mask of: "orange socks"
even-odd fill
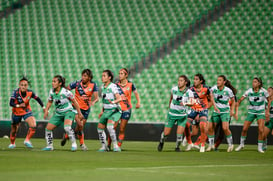
[[[30,127],[28,131],[28,133],[26,137],[25,141],[29,141],[35,133],[36,132],[36,128],[34,128]]]

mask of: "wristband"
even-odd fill
[[[47,107],[44,106],[41,108],[45,109]]]
[[[16,104],[16,107],[19,108],[21,106],[18,104]]]

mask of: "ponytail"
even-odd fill
[[[237,93],[237,89],[232,86],[234,85],[232,85],[230,80],[227,79],[225,75],[220,75],[219,77],[223,78],[223,79],[225,82],[225,86],[231,89],[234,95],[238,94]]]

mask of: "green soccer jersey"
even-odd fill
[[[171,93],[173,97],[172,101],[170,105],[170,107],[169,114],[173,116],[183,116],[187,115],[188,108],[189,107],[180,105],[181,102],[184,103],[188,102],[190,98],[192,98],[194,97],[193,93],[190,89],[186,88],[185,90],[181,91],[179,90],[178,86],[171,88]]]
[[[117,108],[119,104],[111,104],[109,101],[109,100],[114,101],[115,99],[115,94],[119,93],[118,89],[116,85],[117,84],[111,83],[106,87],[104,85],[102,88],[102,94],[101,92],[102,97],[103,107],[105,109],[112,109]]]
[[[227,87],[225,87],[221,90],[220,91],[216,85],[211,88],[211,92],[213,93],[214,100],[216,104],[216,107],[219,109],[220,113],[226,113],[230,112],[230,109],[229,100],[234,97],[234,95],[231,89]]]
[[[249,88],[243,95],[244,97],[248,98],[249,102],[248,111],[248,113],[253,114],[259,114],[257,115],[265,114],[265,107],[266,101],[269,96],[268,91],[263,88],[261,88],[258,92],[254,92],[253,88]]]
[[[56,94],[54,90],[53,92],[53,89],[51,89],[49,95],[48,99],[49,101],[53,101],[55,105],[56,111],[56,113],[63,113],[73,109],[71,102],[71,101],[74,97],[74,95],[68,90],[64,88],[60,88],[62,89]]]

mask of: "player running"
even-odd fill
[[[99,121],[97,128],[98,133],[100,142],[101,142],[102,146],[102,147],[97,151],[102,152],[108,151],[108,149],[106,141],[106,135],[104,131],[104,130],[106,126],[110,136],[113,143],[113,151],[116,152],[120,152],[121,150],[117,143],[116,133],[114,127],[114,126],[119,120],[121,116],[121,111],[120,107],[118,103],[122,100],[120,95],[116,84],[112,83],[114,77],[113,73],[109,70],[104,70],[102,74],[102,82],[104,83],[102,87],[102,97],[103,107],[101,112],[99,115],[100,120]]]
[[[263,153],[264,153],[263,149],[262,149],[264,137],[264,133],[265,115],[265,107],[266,101],[270,100],[269,99],[269,95],[267,91],[267,90],[262,87],[263,85],[261,78],[255,77],[253,80],[252,84],[252,88],[249,88],[238,101],[238,107],[242,101],[246,98],[248,98],[249,102],[248,111],[247,117],[244,123],[243,128],[241,134],[240,145],[234,150],[239,151],[244,148],[245,141],[247,136],[247,132],[250,126],[255,119],[257,119],[258,127],[258,152]]]
[[[27,123],[29,127],[27,135],[24,141],[24,145],[28,148],[33,148],[33,146],[31,142],[30,141],[31,137],[35,134],[36,128],[36,121],[32,113],[31,107],[29,103],[31,98],[35,99],[40,105],[43,109],[44,110],[45,109],[44,105],[42,101],[32,90],[28,89],[28,87],[30,83],[28,79],[24,76],[23,76],[19,82],[19,88],[15,89],[12,93],[12,94],[10,98],[10,105],[12,108],[11,130],[10,135],[10,142],[11,142],[8,148],[13,149],[17,146],[15,144],[16,134],[23,118],[26,123]]]
[[[188,109],[187,106],[192,106],[194,102],[194,97],[193,92],[189,89],[190,83],[190,81],[187,76],[183,75],[180,75],[178,79],[178,85],[172,88],[171,91],[171,95],[169,103],[169,108],[168,116],[167,120],[165,124],[164,130],[161,134],[160,142],[159,143],[158,147],[158,151],[162,151],[164,145],[164,141],[166,140],[168,136],[171,132],[171,130],[175,123],[177,123],[177,135],[175,151],[180,152],[180,145],[182,141],[184,131],[187,120],[187,113]]]
[[[75,119],[77,124],[75,130],[76,135],[78,135],[78,138],[80,142],[80,146],[83,151],[89,150],[88,149],[84,142],[84,130],[83,132],[84,127],[89,115],[91,107],[92,106],[98,101],[98,91],[96,83],[92,82],[93,74],[92,76],[92,71],[89,69],[84,69],[82,72],[82,76],[81,80],[78,80],[73,82],[68,85],[67,90],[71,90],[75,89],[75,98],[79,105],[84,118],[82,121],[79,119],[78,114],[76,114]],[[64,146],[68,138],[69,137],[66,133],[61,143],[61,146]],[[94,97],[93,101],[91,100],[92,96],[93,95],[94,95]]]
[[[75,113],[73,110],[72,102],[74,106],[78,113],[78,119],[80,120],[84,119],[79,106],[74,96],[70,91],[65,88],[65,80],[62,76],[58,75],[57,75],[53,78],[52,83],[52,88],[50,91],[47,105],[45,110],[44,119],[46,119],[48,115],[48,111],[50,108],[53,102],[54,102],[55,106],[55,113],[48,123],[45,130],[45,134],[47,146],[41,150],[46,151],[51,151],[54,149],[53,146],[53,133],[52,131],[58,126],[62,124],[64,124],[64,129],[66,133],[67,133],[72,144],[71,151],[75,151],[77,150],[77,146],[75,137],[73,129],[71,127],[73,121],[75,117]]]
[[[229,124],[230,118],[234,113],[234,109],[235,105],[234,95],[232,90],[236,91],[235,90],[231,84],[224,75],[220,75],[217,80],[217,85],[213,86],[211,89],[212,95],[213,93],[214,100],[218,109],[218,111],[214,111],[211,118],[209,122],[209,128],[208,132],[209,146],[206,151],[210,151],[215,149],[214,145],[215,129],[216,125],[218,124],[222,124],[222,128],[225,134],[227,140],[228,146],[227,152],[231,152],[234,148],[232,134],[229,128]],[[231,101],[231,106],[229,105],[229,101]]]

